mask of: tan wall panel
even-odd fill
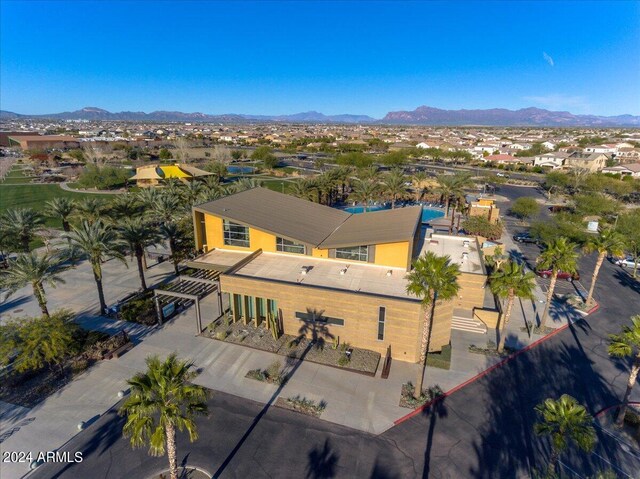
[[[295,312],[306,312],[314,309],[324,315],[345,320],[344,326],[327,325],[327,330],[332,336],[340,338],[340,342],[347,342],[354,346],[369,349],[384,355],[390,344],[393,359],[415,362],[419,359],[419,343],[423,316],[419,302],[331,290],[298,285],[278,283],[230,275],[222,275],[220,280],[222,291],[278,300],[278,308],[282,311],[284,332],[293,335],[298,335],[303,322],[295,318]],[[450,340],[450,328],[453,303],[449,302],[445,305],[438,305],[432,335],[431,350],[437,351]],[[379,306],[384,306],[386,310],[384,341],[377,340]]]

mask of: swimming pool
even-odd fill
[[[426,207],[422,207],[422,214],[421,223],[427,223],[434,219],[439,218],[444,216],[444,212],[438,209],[434,209]],[[390,205],[372,205],[367,207],[367,212],[378,211],[384,210],[391,209]],[[353,206],[343,209],[349,213],[358,214],[364,212],[364,206]]]
[[[255,167],[245,166],[228,166],[227,169],[229,173],[236,174],[250,174],[254,172],[256,168]]]

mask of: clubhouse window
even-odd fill
[[[223,226],[224,244],[230,246],[249,247],[250,245],[249,227],[239,224],[231,222],[227,220],[223,220]]]
[[[359,261],[368,262],[368,246],[355,246],[357,247],[341,248],[336,249],[335,258]]]
[[[278,237],[276,239],[276,250],[282,252],[301,254],[305,254],[305,245],[291,241],[284,238]]]

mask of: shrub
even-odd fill
[[[312,414],[318,416],[325,410],[326,406],[326,401],[321,401],[316,404],[316,402],[305,397],[300,397],[300,394],[294,397],[290,397],[286,399],[286,403],[294,409],[307,414]]]
[[[135,299],[126,303],[122,308],[120,314],[120,319],[131,322],[141,323],[147,325],[153,325],[157,323],[157,320],[155,308],[153,301],[150,297],[145,298]]]
[[[89,363],[88,359],[81,357],[73,360],[71,366],[73,375],[74,374],[75,375],[79,374],[84,371],[89,367]]]
[[[224,330],[216,333],[216,339],[223,341],[225,340],[228,334],[226,330]]]
[[[503,228],[500,222],[493,224],[488,220],[481,216],[474,216],[468,218],[461,223],[461,227],[468,235],[476,235],[484,237],[490,240],[495,240],[501,237]]]
[[[282,365],[280,361],[276,360],[268,366],[268,367],[265,371],[265,372],[268,377],[269,378],[274,379],[280,376],[281,374]]]
[[[342,367],[344,367],[350,363],[350,361],[349,356],[348,358],[346,354],[344,354],[340,356],[338,360],[338,365]]]
[[[108,189],[125,185],[130,175],[130,170],[108,166],[99,167],[94,165],[87,165],[84,170],[79,176],[77,184],[82,188],[87,188]]]
[[[413,395],[415,387],[410,381],[402,385],[401,392],[401,397],[400,406],[415,408],[433,400],[445,393],[441,389],[437,384],[421,391],[423,392],[417,400]]]
[[[245,377],[256,380],[261,381],[266,381],[266,377],[264,372],[260,369],[254,369],[249,371],[248,371]]]

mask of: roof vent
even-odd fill
[[[340,275],[345,275],[347,271],[347,267],[345,267],[340,270]]]
[[[307,266],[302,266],[301,269],[300,273],[303,275],[306,275],[308,273],[309,269],[309,267]]]
[[[468,248],[470,247],[470,243],[469,240],[464,240],[463,242],[463,246],[464,248]]]
[[[462,259],[463,261],[468,259],[469,255],[469,253],[467,252],[463,252],[462,255]]]
[[[390,277],[391,275],[392,277],[392,270],[388,270],[386,273],[386,276]]]

